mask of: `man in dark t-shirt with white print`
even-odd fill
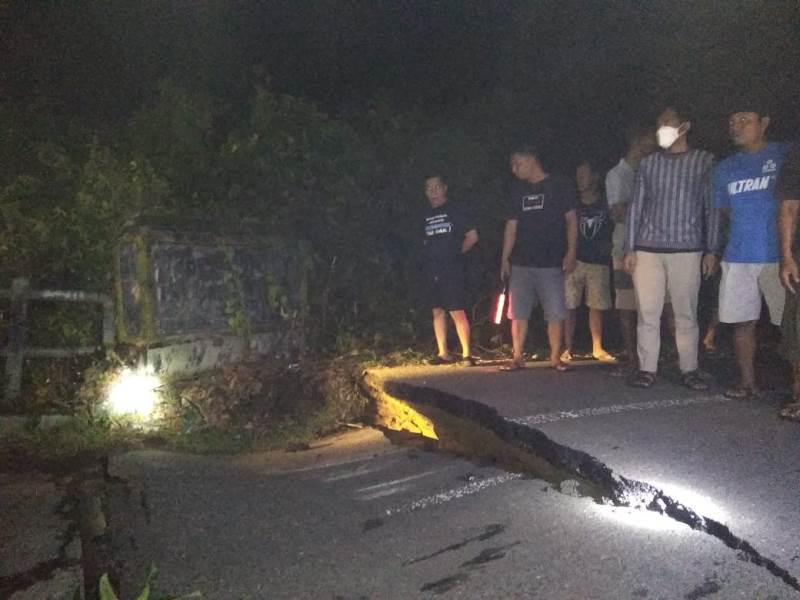
[[[529,145],[518,147],[512,154],[510,161],[511,170],[517,179],[511,189],[507,208],[501,264],[501,278],[510,278],[510,302],[508,315],[512,322],[513,359],[500,370],[515,371],[524,367],[523,354],[531,309],[541,303],[547,324],[551,364],[557,371],[566,371],[571,369],[560,359],[564,319],[566,314],[564,276],[574,271],[577,257],[577,220],[575,211],[577,193],[573,182],[564,176],[546,173],[540,161],[538,150]]]
[[[462,349],[460,363],[469,366],[476,364],[470,353],[470,325],[466,315],[465,282],[463,255],[473,247],[478,239],[476,227],[467,210],[461,205],[447,199],[447,186],[441,175],[427,177],[425,184],[425,193],[430,205],[424,216],[425,286],[426,303],[432,311],[434,333],[436,338],[438,355],[427,362],[436,366],[455,362],[448,349],[447,342],[447,311],[453,320]]]

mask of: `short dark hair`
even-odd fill
[[[541,160],[541,156],[539,147],[531,141],[525,141],[512,146],[511,155],[522,155],[534,157]]]
[[[584,156],[579,159],[575,165],[576,171],[578,167],[583,165],[587,165],[593,173],[597,175],[601,175],[602,168],[599,161],[594,157],[588,156]]]
[[[769,102],[759,94],[751,93],[749,94],[740,94],[730,98],[727,102],[727,116],[739,112],[750,112],[755,113],[761,117],[768,117],[771,113]]]
[[[446,186],[448,185],[446,178],[438,171],[434,171],[429,173],[424,177],[423,182],[427,182],[429,180],[434,178],[439,179],[442,184]]]
[[[673,109],[681,122],[694,122],[694,113],[692,109],[685,100],[672,98],[665,101],[661,104],[660,114],[669,109]]]

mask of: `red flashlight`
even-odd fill
[[[494,323],[498,325],[502,323],[504,311],[506,307],[508,297],[509,289],[509,284],[507,278],[504,283],[504,287],[497,300],[496,310],[494,317]]]

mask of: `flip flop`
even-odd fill
[[[616,362],[616,358],[612,355],[607,352],[601,352],[603,353],[594,354],[592,355],[595,360],[602,362]]]
[[[800,401],[796,400],[786,405],[780,410],[779,415],[782,418],[793,421],[800,422]]]
[[[563,362],[559,362],[551,367],[555,370],[559,372],[566,372],[573,371],[574,369],[575,368]]]
[[[755,388],[751,386],[747,386],[740,384],[736,384],[726,390],[723,394],[726,398],[735,399],[741,399],[754,398],[759,395],[759,391]]]
[[[525,365],[512,360],[499,368],[499,372],[512,372],[525,369]]]

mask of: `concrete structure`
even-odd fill
[[[131,345],[159,375],[179,375],[196,373],[251,355],[290,357],[301,350],[307,306],[307,278],[310,265],[309,254],[302,244],[268,237],[246,224],[233,227],[197,221],[164,222],[150,220],[135,222],[121,239],[115,267],[118,342]]]

